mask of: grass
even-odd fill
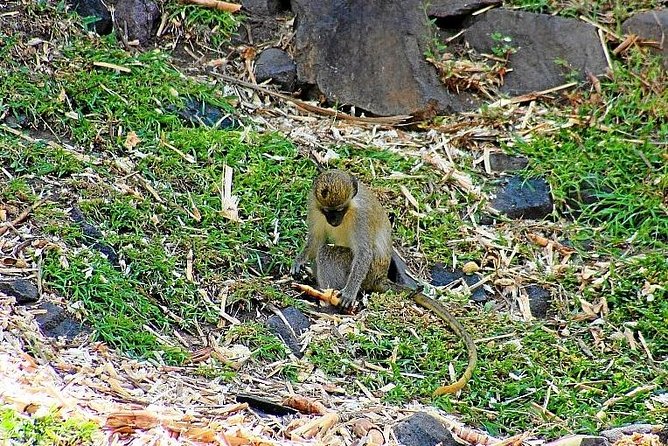
[[[0,408],[0,439],[7,441],[11,444],[19,444],[39,446],[81,446],[99,444],[97,436],[99,429],[95,422],[71,418],[63,420],[54,413],[43,416],[35,416],[27,417],[9,408]]]
[[[355,378],[389,402],[399,404],[418,399],[462,415],[465,421],[501,436],[528,430],[551,438],[568,432],[595,433],[602,427],[636,421],[666,422],[665,407],[648,399],[646,393],[624,398],[600,414],[607,399],[651,383],[664,391],[668,376],[662,368],[668,354],[668,311],[665,286],[668,282],[666,192],[668,181],[664,144],[668,137],[665,75],[645,55],[633,52],[616,65],[612,79],[602,79],[600,95],[577,90],[549,119],[559,124],[574,116],[593,125],[579,125],[531,139],[516,137],[505,149],[531,157],[531,175],[545,176],[552,185],[557,206],[556,223],[502,223],[479,234],[468,218],[485,204],[452,186],[446,177],[416,158],[370,147],[345,146],[333,147],[342,156],[331,165],[351,171],[373,187],[392,214],[396,243],[418,264],[477,261],[493,278],[487,285],[495,299],[482,306],[469,304],[467,292],[447,292],[443,300],[479,341],[479,368],[463,395],[430,399],[433,388],[451,380],[448,363],[460,373],[467,359],[464,347],[440,322],[410,309],[404,297],[390,294],[372,296],[367,310],[357,318],[350,333],[340,338],[328,332],[313,337],[305,358],[333,378]],[[267,306],[301,305],[280,281],[304,239],[305,196],[317,168],[288,138],[278,133],[257,133],[248,122],[233,130],[193,125],[179,115],[192,99],[234,115],[237,99],[220,93],[224,86],[183,74],[165,51],[125,52],[113,37],[98,38],[84,33],[81,23],[48,4],[27,10],[30,27],[0,38],[0,109],[32,136],[52,142],[30,141],[0,130],[0,162],[10,177],[1,172],[0,200],[20,211],[48,192],[50,200],[33,213],[32,225],[59,245],[42,257],[44,288],[76,304],[97,338],[127,355],[161,363],[182,364],[193,346],[183,346],[173,330],[196,336],[200,330],[224,333],[225,342],[245,344],[252,352],[251,364],[280,363],[283,378],[299,383],[303,364],[292,362],[283,344],[262,325]],[[526,322],[512,314],[513,287],[496,286],[494,280],[515,267],[522,286],[536,282],[552,291],[555,318]],[[170,24],[191,27],[206,45],[228,36],[226,17],[170,3]],[[526,231],[544,231],[546,235],[571,244],[579,251],[569,262],[550,264],[545,249],[526,242]],[[226,219],[221,194],[224,167],[232,167],[240,221]],[[30,40],[36,35],[48,36],[55,51],[35,70]],[[193,373],[232,382],[243,378],[236,371],[206,362]],[[487,185],[462,142],[459,164],[481,186]],[[610,307],[597,322],[583,317],[583,304],[604,302]],[[222,296],[226,296],[226,311],[244,322],[229,329],[218,329]],[[627,328],[638,342],[641,333],[656,362],[651,365],[642,347],[632,350],[623,334]],[[86,223],[100,230],[96,236],[85,235],[85,226],[69,217],[72,206],[81,211]],[[481,120],[491,124],[507,118],[502,110],[489,110]],[[130,68],[129,74],[94,66],[96,60]],[[113,263],[99,252],[99,243],[113,248],[119,259]],[[66,33],[45,31],[54,20],[71,25]],[[408,202],[400,185],[417,199],[417,208]],[[612,4],[598,2],[598,11],[610,11]],[[582,203],[585,192],[596,199],[595,204]],[[139,141],[128,143],[132,131]],[[351,396],[360,390],[349,386]]]

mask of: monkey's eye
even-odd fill
[[[340,213],[346,211],[346,207],[344,206],[340,207],[339,207],[335,209],[335,211]]]

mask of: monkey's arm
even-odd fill
[[[340,306],[344,309],[348,309],[354,306],[358,294],[362,284],[370,269],[372,260],[372,248],[362,245],[353,250],[353,258],[348,279],[345,286],[341,291],[341,301]]]
[[[291,267],[290,272],[291,274],[295,274],[299,273],[302,267],[306,262],[313,261],[316,257],[318,250],[326,241],[325,233],[322,231],[316,232],[309,229],[306,243],[303,249],[295,259]]]

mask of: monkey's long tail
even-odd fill
[[[450,385],[438,387],[434,392],[434,396],[439,396],[444,394],[455,393],[463,388],[471,377],[477,362],[477,349],[470,335],[457,319],[449,313],[447,309],[439,302],[427,296],[420,292],[413,292],[412,297],[417,304],[433,312],[447,323],[454,333],[460,337],[466,346],[468,354],[468,364],[462,376],[454,383]]]

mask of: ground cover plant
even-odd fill
[[[595,433],[603,427],[638,421],[668,422],[665,398],[668,382],[668,199],[668,109],[667,76],[657,61],[635,47],[614,63],[612,75],[600,81],[599,90],[581,85],[531,119],[548,123],[549,131],[521,135],[512,129],[523,115],[515,109],[485,109],[476,114],[441,118],[430,124],[436,127],[469,120],[471,127],[507,128],[499,143],[506,151],[530,157],[528,176],[545,176],[552,186],[556,205],[553,217],[541,222],[499,220],[491,225],[480,225],[492,179],[477,167],[481,143],[465,138],[451,141],[457,166],[477,187],[465,190],[424,159],[419,149],[352,137],[343,144],[326,139],[319,150],[336,152],[329,165],[349,170],[372,186],[392,215],[396,243],[410,264],[425,281],[433,264],[460,265],[476,261],[491,299],[474,305],[467,287],[442,290],[444,301],[477,340],[480,362],[474,378],[460,395],[431,398],[433,389],[456,376],[466,360],[465,348],[450,332],[402,296],[389,293],[369,296],[366,310],[338,325],[335,318],[319,320],[329,328],[313,335],[303,361],[297,361],[262,323],[275,307],[291,305],[315,311],[289,287],[288,267],[304,240],[305,196],[317,170],[309,148],[289,133],[264,128],[247,115],[238,89],[179,64],[166,50],[125,51],[114,36],[101,37],[88,33],[81,19],[68,13],[60,2],[16,2],[21,19],[11,31],[0,28],[0,93],[0,202],[13,215],[38,202],[31,214],[32,231],[50,244],[35,252],[45,293],[63,300],[92,328],[92,336],[126,356],[164,366],[187,366],[207,335],[223,344],[247,345],[252,357],[241,370],[211,356],[191,373],[241,385],[243,370],[277,368],[276,378],[300,386],[316,366],[354,398],[371,391],[388,404],[401,405],[417,400],[460,415],[465,422],[502,437],[525,431],[551,438],[568,433]],[[202,45],[219,46],[240,19],[169,4],[170,23],[183,19]],[[528,284],[539,284],[554,296],[548,319],[526,318],[515,302]],[[232,117],[230,126],[206,126],[186,120],[181,112],[193,103],[216,107]],[[568,255],[530,242],[529,234],[538,234],[575,250]],[[426,132],[401,132],[422,143],[438,140]],[[592,17],[620,12],[602,1]],[[12,412],[4,411],[2,424],[21,425]],[[232,172],[231,191],[226,191],[226,172]],[[540,9],[560,8],[542,1]]]

